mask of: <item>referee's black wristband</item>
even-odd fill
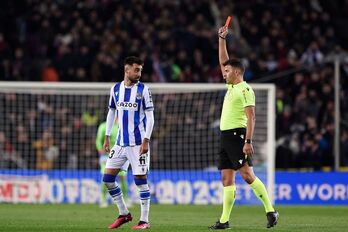
[[[252,144],[252,140],[250,139],[246,139],[245,142],[247,144]]]
[[[226,38],[221,36],[220,34],[219,37],[225,40]]]

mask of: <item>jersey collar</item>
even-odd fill
[[[241,81],[243,82],[240,82],[236,84],[226,84],[226,85],[228,89],[232,89],[239,86],[240,85],[246,81]]]

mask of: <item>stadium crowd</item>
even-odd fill
[[[342,47],[343,39],[338,35],[332,20],[332,13],[326,11],[320,0],[304,1],[271,1],[257,0],[247,1],[237,0],[233,2],[222,0],[213,1],[205,0],[182,0],[178,1],[134,0],[130,1],[94,0],[75,1],[27,0],[20,3],[13,1],[6,1],[6,7],[1,7],[1,18],[0,45],[0,80],[11,81],[57,81],[108,82],[121,81],[123,77],[123,60],[126,55],[137,54],[145,61],[142,80],[146,82],[222,82],[217,56],[217,27],[222,25],[227,15],[233,14],[232,25],[232,32],[227,39],[233,40],[229,47],[230,53],[242,58],[247,68],[245,79],[250,82],[259,82],[264,77],[284,71],[291,73],[271,81],[277,84],[277,168],[304,168],[321,169],[325,166],[333,167],[334,103],[334,74],[331,59],[338,54],[344,63],[341,69],[341,109],[342,115],[341,150],[342,165],[348,166],[348,101],[344,96],[348,96],[348,56]],[[4,149],[7,135],[4,129],[0,128],[0,149]],[[43,141],[50,141],[52,136],[48,133],[42,133]],[[51,149],[53,159],[60,150]],[[39,141],[35,146],[36,151],[43,145]],[[17,127],[17,132],[26,129]],[[2,96],[3,101],[9,96]]]

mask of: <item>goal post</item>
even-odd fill
[[[98,200],[98,187],[100,180],[100,173],[98,169],[98,157],[94,143],[98,124],[105,120],[110,89],[114,83],[55,83],[33,82],[0,82],[0,138],[2,153],[0,160],[0,202],[30,202],[30,198],[25,199],[25,194],[21,197],[17,194],[34,189],[36,193],[27,193],[28,197],[37,196],[35,202],[45,203],[49,202],[60,203],[93,203]],[[218,204],[222,202],[220,174],[217,170],[216,164],[220,140],[219,133],[219,123],[222,104],[226,89],[225,84],[193,84],[147,83],[153,95],[155,110],[155,124],[151,144],[151,163],[149,176],[153,201],[160,203],[187,204]],[[271,84],[251,84],[256,96],[256,124],[254,134],[254,170],[265,183],[273,201],[275,161],[275,86]],[[250,195],[250,190],[238,175],[237,182],[241,190],[239,204],[258,203],[257,199]],[[18,186],[18,175],[31,180],[32,187]],[[137,190],[133,183],[130,187],[130,196],[136,200]],[[45,184],[35,184],[43,179]],[[41,190],[40,186],[45,186],[45,191]],[[133,179],[129,173],[130,184]],[[36,196],[40,190],[42,195]],[[10,192],[17,190],[21,192]]]

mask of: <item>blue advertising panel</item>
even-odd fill
[[[101,176],[99,170],[81,171],[65,171],[67,170],[56,171],[0,170],[0,202],[19,203],[99,203],[100,197],[100,184]],[[151,201],[154,203],[167,204],[222,204],[223,188],[220,179],[220,173],[216,171],[163,171],[155,170],[150,172],[149,179],[151,194]],[[325,204],[348,205],[348,173],[324,172],[326,173],[276,172],[276,183],[274,192],[276,204]],[[260,204],[248,185],[237,174],[236,204]],[[129,196],[132,202],[138,202],[138,192],[137,188],[134,184],[131,173],[128,173],[129,187]],[[260,179],[265,180],[265,173],[257,173]]]
[[[151,171],[149,178],[151,185],[151,191],[153,194],[153,201],[158,203],[173,204],[221,204],[223,199],[223,186],[222,186],[220,173],[216,171],[159,171]],[[259,200],[256,198],[248,184],[244,182],[239,174],[236,177],[236,183],[237,187],[236,192],[236,200],[235,204],[260,204]],[[258,173],[258,177],[265,182],[266,175],[263,173]]]
[[[0,170],[0,202],[33,203],[98,203],[100,199],[100,187],[101,175],[99,171],[58,171]],[[216,171],[161,171],[155,170],[150,172],[149,177],[151,196],[152,203],[169,204],[221,204],[223,196],[223,187],[221,183],[220,173]],[[259,204],[259,202],[248,185],[237,175],[236,204]],[[128,173],[129,189],[129,197],[131,201],[138,202],[138,190],[134,183],[131,172]],[[260,174],[258,178],[263,179],[265,175]]]
[[[348,173],[344,172],[314,172],[310,173],[296,172],[276,172],[276,178],[275,195],[277,204],[311,204],[332,205],[330,204],[339,205],[348,205]]]

